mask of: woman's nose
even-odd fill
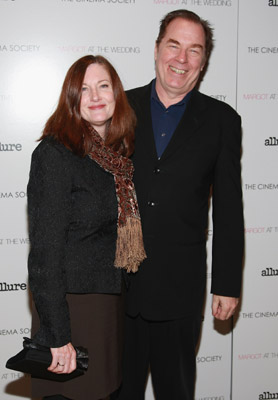
[[[92,89],[90,95],[90,99],[93,101],[98,101],[99,99],[99,94],[97,89]]]

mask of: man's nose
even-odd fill
[[[187,61],[187,54],[186,50],[182,49],[181,48],[177,56],[177,60],[181,63],[186,63]]]

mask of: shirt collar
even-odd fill
[[[156,101],[165,108],[166,108],[160,100],[157,94],[156,87],[155,89],[156,82],[156,78],[152,81],[151,92],[151,99]],[[167,108],[183,105],[187,105],[188,102],[191,96],[192,90],[186,94],[183,99],[179,101],[180,102],[174,104]]]

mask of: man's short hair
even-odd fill
[[[208,59],[212,50],[213,46],[213,30],[210,25],[208,21],[202,19],[198,15],[191,11],[184,9],[179,9],[168,13],[164,17],[160,22],[160,27],[158,36],[156,40],[156,44],[158,47],[165,34],[166,34],[166,30],[168,26],[173,20],[177,18],[181,18],[201,25],[204,31],[205,37],[205,54],[206,60]]]

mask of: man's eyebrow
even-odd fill
[[[199,44],[195,43],[197,44],[194,44],[190,47],[197,47],[203,49],[203,45]]]
[[[167,40],[167,43],[172,43],[178,45],[181,43],[176,40],[170,38],[170,39]]]
[[[174,39],[171,39],[171,38],[167,40],[167,43],[171,43],[173,44],[180,45],[180,42]],[[196,43],[193,44],[189,47],[194,47],[195,49],[195,47],[203,49],[204,47],[203,45]]]

